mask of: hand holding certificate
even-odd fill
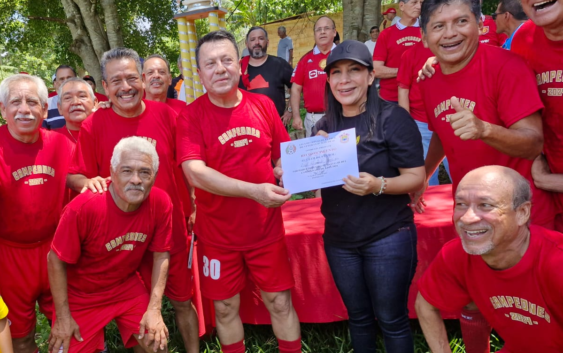
[[[283,171],[283,186],[293,194],[306,191],[344,184],[343,179],[349,175],[359,177],[355,128],[329,134],[327,138],[318,136],[281,143],[281,159]]]

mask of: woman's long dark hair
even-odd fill
[[[376,78],[368,88],[367,93],[367,101],[364,103],[367,114],[362,114],[362,124],[365,124],[369,132],[367,137],[370,138],[374,135],[376,125],[381,108],[381,102],[376,85]],[[342,111],[342,105],[335,97],[327,80],[325,87],[325,115],[329,132],[339,131],[344,118]],[[367,72],[369,74],[369,67]]]

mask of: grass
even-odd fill
[[[348,353],[353,352],[350,339],[347,321],[326,324],[301,324],[303,352],[308,353]],[[247,352],[254,353],[278,353],[277,344],[270,325],[245,325],[245,340]],[[174,321],[174,310],[166,298],[163,304],[163,316],[170,333],[169,351],[173,353],[181,353],[185,352],[183,343]],[[451,348],[453,353],[465,353],[465,347],[462,340],[458,321],[449,319],[446,323]],[[123,346],[116,324],[112,321],[106,328],[106,341],[111,353],[124,353],[128,351]],[[50,327],[44,315],[39,314],[36,338],[41,353],[47,353]],[[415,347],[415,353],[428,353],[429,349],[417,320],[411,320],[411,325],[414,337]],[[200,353],[221,353],[219,339],[214,335],[203,339],[200,343]],[[494,332],[491,336],[491,352],[495,352],[501,349],[503,345],[502,341]],[[378,333],[378,352],[385,352],[381,333]]]

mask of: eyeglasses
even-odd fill
[[[326,26],[328,27],[320,27],[315,29],[314,31],[317,33],[326,32],[330,32],[328,31],[333,30],[336,28],[334,27],[330,27]]]
[[[497,16],[500,15],[507,13],[509,13],[507,10],[506,12],[496,13],[496,12],[491,15],[493,20],[496,20]]]

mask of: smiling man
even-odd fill
[[[77,143],[80,130],[83,121],[98,108],[98,101],[90,85],[85,81],[79,78],[74,77],[68,79],[59,87],[58,94],[59,98],[58,103],[58,109],[63,116],[66,122],[65,127],[57,130],[56,131],[66,136],[74,145]]]
[[[172,83],[172,79],[170,71],[170,64],[164,57],[158,54],[152,54],[146,58],[143,64],[143,81],[145,85],[146,95],[144,99],[165,103],[177,113],[179,113],[187,104],[183,101],[167,97],[168,89]]]
[[[433,353],[451,353],[445,328],[439,310],[458,311],[469,302],[475,302],[485,317],[505,342],[502,352],[513,353],[559,353],[563,351],[563,307],[560,302],[563,289],[563,234],[537,226],[528,226],[532,207],[530,186],[528,181],[514,170],[499,166],[481,167],[468,173],[459,184],[455,198],[454,224],[460,238],[449,242],[444,246],[418,283],[420,291],[416,301],[416,311],[425,336]]]
[[[178,161],[182,166],[184,173],[196,190],[198,213],[195,231],[198,236],[198,256],[202,294],[213,301],[218,334],[224,353],[245,353],[244,330],[239,314],[240,293],[246,285],[246,279],[249,274],[261,290],[262,299],[270,314],[280,353],[301,353],[299,320],[292,304],[290,289],[295,285],[285,242],[283,221],[280,206],[291,197],[288,191],[276,185],[272,166],[280,163],[280,143],[290,140],[272,101],[264,95],[252,93],[238,89],[240,70],[237,46],[234,36],[227,31],[214,31],[201,38],[195,50],[199,76],[207,92],[182,111],[178,121]]]
[[[107,192],[103,194],[88,191],[74,199],[65,209],[55,235],[48,258],[49,280],[52,290],[56,315],[54,319],[49,344],[49,352],[74,353],[85,353],[98,352],[104,348],[104,328],[110,321],[115,320],[126,348],[141,345],[145,352],[163,352],[167,345],[168,333],[161,314],[162,297],[166,283],[170,258],[172,225],[172,202],[164,191],[153,187],[159,167],[159,157],[153,144],[139,137],[128,137],[120,141],[115,147],[111,160],[111,173],[112,181]],[[151,269],[150,294],[136,272],[148,253],[154,259]]]
[[[47,115],[47,89],[43,81],[35,76],[18,74],[7,78],[0,84],[0,107],[2,116],[7,124],[0,127],[0,210],[0,271],[2,279],[0,294],[10,309],[8,318],[11,322],[11,332],[13,340],[14,351],[20,353],[32,353],[38,349],[35,343],[36,305],[51,320],[52,308],[52,300],[47,277],[46,257],[60,217],[65,193],[65,177],[73,148],[69,140],[60,134],[40,128],[43,120]]]
[[[556,230],[563,232],[563,77],[563,44],[563,0],[522,0],[521,4],[524,11],[531,20],[523,25],[513,38],[512,51],[522,56],[535,73],[539,92],[545,107],[542,113],[545,141],[544,150],[545,156],[538,157],[532,170],[535,184],[542,189],[555,192],[559,210],[559,214],[556,220]]]
[[[172,239],[173,245],[170,252],[170,263],[169,276],[165,292],[175,309],[178,325],[188,352],[197,352],[199,343],[197,314],[191,303],[192,291],[192,275],[188,265],[187,230],[175,176],[177,166],[175,160],[176,113],[164,103],[141,99],[144,92],[140,59],[135,50],[124,48],[116,48],[104,53],[101,63],[104,88],[112,103],[111,109],[99,109],[83,123],[78,142],[67,178],[67,185],[76,192],[83,192],[88,189],[95,193],[107,192],[107,179],[110,175],[110,163],[114,146],[123,138],[131,136],[142,137],[155,146],[160,160],[160,168],[154,184],[169,194],[173,204],[173,224]],[[140,272],[149,290],[153,258],[149,253],[143,261]]]

